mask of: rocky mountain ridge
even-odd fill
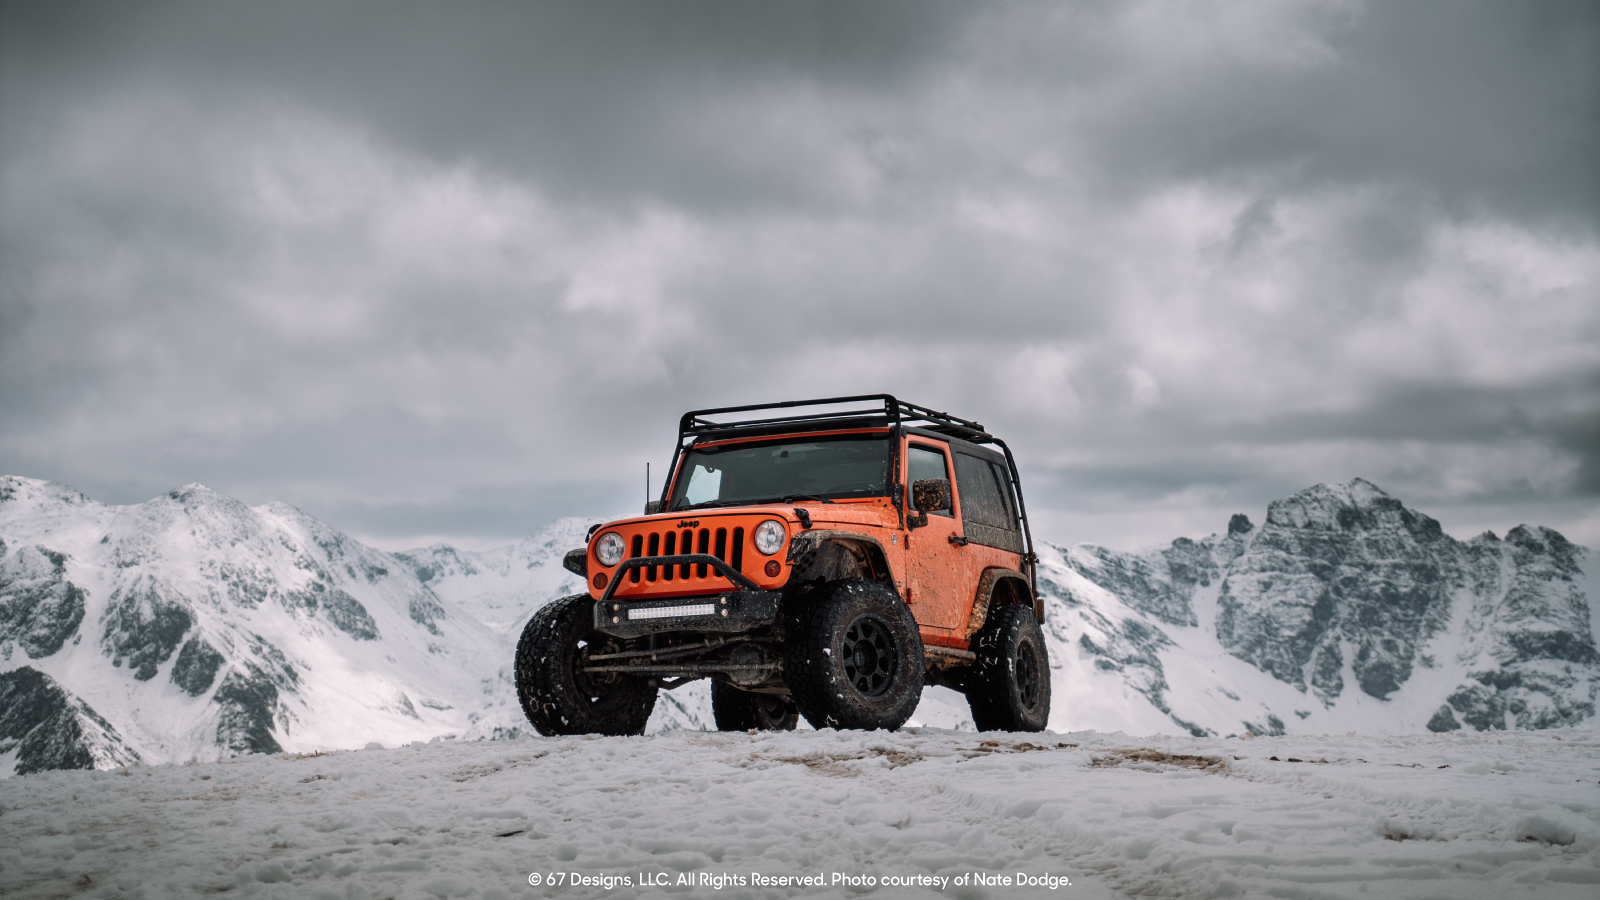
[[[1113,665],[1124,665],[1110,646],[1156,675],[1164,647],[1207,656],[1219,650],[1299,693],[1294,710],[1269,708],[1233,723],[1195,710],[1171,710],[1175,723],[1199,734],[1233,729],[1283,732],[1290,712],[1304,722],[1317,713],[1360,706],[1375,725],[1435,730],[1561,727],[1593,722],[1600,685],[1600,657],[1595,648],[1595,555],[1544,527],[1516,526],[1502,539],[1489,533],[1461,542],[1444,533],[1436,521],[1401,504],[1369,482],[1357,479],[1343,485],[1321,484],[1271,504],[1260,529],[1242,515],[1234,515],[1226,534],[1126,554],[1091,545],[1054,549],[1062,568],[1127,606],[1104,648],[1089,634],[1078,635],[1079,647]],[[1105,600],[1081,584],[1064,581],[1048,585],[1069,616],[1106,612]],[[1165,703],[1152,688],[1144,693],[1159,707]]]

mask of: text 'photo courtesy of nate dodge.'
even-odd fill
[[[777,875],[758,872],[640,872],[636,874],[588,874],[572,871],[530,872],[527,881],[532,886],[615,889],[636,887],[721,889],[734,887],[799,888],[835,887],[847,889],[912,888],[943,890],[953,887],[1038,888],[1059,889],[1073,886],[1070,877],[1047,874],[972,872],[957,875],[905,874],[819,873],[807,875]]]
[[[554,601],[534,616],[521,635],[515,666],[518,697],[530,722],[544,735],[642,735],[660,692],[709,677],[714,718],[719,731],[792,730],[802,716],[816,728],[896,730],[915,712],[925,685],[943,685],[964,694],[980,731],[1041,732],[1050,710],[1050,665],[1043,633],[1035,554],[1015,462],[1006,444],[978,423],[878,394],[692,411],[682,416],[666,485],[641,516],[595,525],[586,547],[568,552],[563,565],[586,580],[588,591]]]

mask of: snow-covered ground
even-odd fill
[[[677,732],[637,738],[537,738],[300,755],[258,755],[218,762],[98,771],[54,771],[0,781],[0,893],[23,897],[497,898],[702,896],[1207,897],[1592,898],[1600,894],[1600,737],[1591,731],[1469,732],[1409,737],[1135,738],[1123,734],[987,735],[918,729],[893,734],[814,731],[761,735]],[[755,876],[822,879],[821,886],[758,886]],[[935,885],[904,887],[889,879],[922,879]],[[1062,883],[1015,884],[1018,875]]]

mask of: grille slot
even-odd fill
[[[700,529],[698,537],[698,548],[697,552],[701,554],[708,554],[710,551],[710,535],[711,533],[709,529]],[[707,564],[701,563],[695,565],[696,575],[699,578],[706,578],[708,569]]]

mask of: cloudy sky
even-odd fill
[[[690,408],[879,390],[985,422],[1015,448],[1039,538],[1127,547],[1219,531],[1235,511],[1259,521],[1269,501],[1318,482],[1365,476],[1462,536],[1531,521],[1600,547],[1600,7],[1591,2],[878,2],[232,3],[6,3],[0,6],[0,472],[62,481],[106,502],[133,503],[194,480],[253,504],[284,499],[387,550],[443,540],[481,549],[524,536],[557,515],[633,513],[644,499],[643,467],[666,465],[677,415]]]

